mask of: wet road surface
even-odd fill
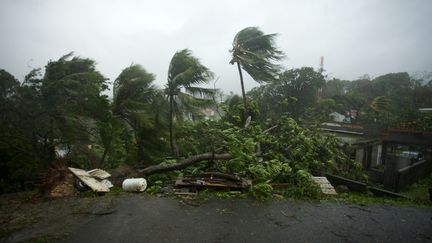
[[[374,205],[364,206],[352,204],[326,203],[294,201],[275,201],[267,203],[258,203],[251,200],[237,199],[213,199],[201,204],[185,203],[173,198],[154,198],[135,196],[114,197],[110,207],[107,211],[85,222],[68,235],[66,242],[428,242],[432,241],[432,209],[398,206],[386,206]]]

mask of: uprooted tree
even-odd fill
[[[300,127],[292,118],[283,117],[275,124],[267,124],[271,129],[262,129],[261,125],[252,123],[248,128],[240,128],[224,121],[204,121],[192,123],[185,123],[178,131],[178,142],[180,150],[185,152],[182,159],[165,161],[160,164],[141,169],[140,174],[147,176],[154,174],[173,171],[172,176],[191,175],[206,171],[215,171],[234,174],[251,179],[257,184],[276,182],[281,183],[290,183],[298,188],[303,187],[306,191],[311,185],[310,174],[334,173],[356,179],[365,179],[359,164],[347,157],[337,139],[331,136],[322,136],[318,132]]]

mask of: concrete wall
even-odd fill
[[[364,153],[364,149],[362,148],[357,148],[356,150],[355,157],[355,161],[359,162],[357,163],[363,164]]]

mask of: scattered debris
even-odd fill
[[[40,193],[46,197],[60,197],[73,196],[78,194],[78,192],[74,186],[74,177],[69,171],[65,163],[60,163],[55,164],[48,168],[45,172],[40,174],[40,178],[38,182],[36,182],[36,187],[39,189]]]
[[[337,195],[337,193],[334,188],[327,179],[326,177],[312,177],[312,179],[315,183],[319,185],[322,193],[326,195]]]
[[[236,191],[248,188],[252,186],[252,180],[245,179],[235,175],[221,173],[219,172],[207,172],[196,175],[194,178],[177,178],[175,182],[175,188],[189,188],[192,193],[200,189],[221,190],[227,191],[234,190]]]
[[[181,196],[196,196],[197,194],[196,192],[192,193],[194,192],[174,192],[174,195]]]
[[[129,192],[142,192],[146,190],[147,186],[147,181],[143,178],[131,178],[123,181],[122,186],[123,190]]]
[[[160,191],[160,195],[168,195],[173,193],[174,191],[173,185],[169,184],[170,185],[166,185],[166,186],[161,188]]]
[[[111,175],[105,171],[99,169],[95,169],[88,172],[87,171],[80,169],[69,167],[68,169],[83,183],[96,192],[109,192],[111,187],[113,187],[112,183],[108,180],[106,179]],[[91,175],[89,172],[96,174],[94,175],[96,176]],[[100,177],[104,178],[103,180],[99,179]]]
[[[289,188],[293,186],[292,184],[288,183],[272,183],[270,184],[274,190],[281,190]]]
[[[74,184],[74,178],[72,174],[71,173],[67,173],[66,175],[65,173],[63,180],[61,181],[53,187],[50,191],[48,196],[51,197],[55,198],[69,196],[74,196],[78,194],[78,192],[75,188],[73,182]]]
[[[98,169],[94,169],[86,172],[88,173],[92,176],[98,179],[103,180],[109,178],[111,175],[107,172],[104,170]]]

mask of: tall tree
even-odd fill
[[[4,180],[13,183],[27,179],[31,174],[50,165],[55,159],[56,146],[83,147],[93,141],[95,133],[95,124],[98,120],[102,120],[108,113],[108,99],[102,93],[107,87],[105,78],[96,70],[94,60],[76,57],[71,53],[55,61],[50,61],[45,67],[45,75],[38,70],[31,71],[20,84],[6,73],[0,72],[1,95],[0,138],[0,169],[8,177]],[[0,192],[4,190],[0,182]],[[15,187],[7,190],[18,189]]]
[[[48,127],[46,136],[49,140],[61,138],[63,143],[88,143],[89,136],[95,136],[95,130],[94,121],[104,119],[108,112],[108,101],[107,96],[101,93],[108,88],[105,77],[96,70],[96,65],[94,61],[90,59],[73,56],[72,52],[55,61],[50,61],[45,68],[45,73],[41,81],[41,105],[46,115]]]
[[[114,117],[122,120],[128,124],[132,129],[136,130],[139,125],[149,124],[150,122],[149,106],[156,95],[157,95],[156,88],[152,83],[155,79],[153,74],[149,73],[141,66],[134,64],[123,70],[114,82],[113,89],[113,94],[112,113]]]
[[[198,85],[207,83],[215,76],[206,66],[202,65],[198,59],[192,55],[191,51],[187,49],[184,49],[175,53],[170,62],[168,73],[168,81],[165,89],[165,93],[169,102],[169,123],[170,145],[172,154],[177,156],[178,152],[175,151],[174,134],[173,133],[174,119],[178,120],[182,120],[184,115],[188,115],[196,113],[196,107],[202,107],[211,104],[213,101],[209,98],[215,93],[214,89],[199,87],[195,85]]]
[[[152,131],[153,130],[160,130],[161,120],[159,117],[164,110],[164,105],[160,103],[157,109],[154,104],[163,98],[162,94],[153,84],[155,76],[147,71],[140,65],[134,64],[124,69],[116,79],[113,85],[113,101],[111,105],[112,116],[110,120],[107,124],[100,124],[100,137],[105,149],[101,161],[104,161],[107,154],[113,151],[113,145],[117,140],[115,133],[121,131],[124,135],[121,137],[127,140],[122,142],[123,145],[133,144],[137,153],[130,152],[128,158],[135,162],[144,159],[140,155],[149,153],[144,147],[144,143],[149,140],[155,142],[159,141],[159,137],[155,136],[149,136],[148,132],[145,137],[140,134],[142,130]]]
[[[247,27],[236,34],[230,51],[232,54],[230,64],[237,64],[240,80],[243,99],[243,103],[245,108],[244,119],[246,119],[248,115],[248,105],[245,92],[242,69],[246,71],[255,81],[262,82],[274,80],[280,70],[280,66],[274,63],[274,61],[278,61],[283,58],[283,52],[279,50],[275,46],[275,42],[274,40],[277,34],[265,34],[257,27]]]

